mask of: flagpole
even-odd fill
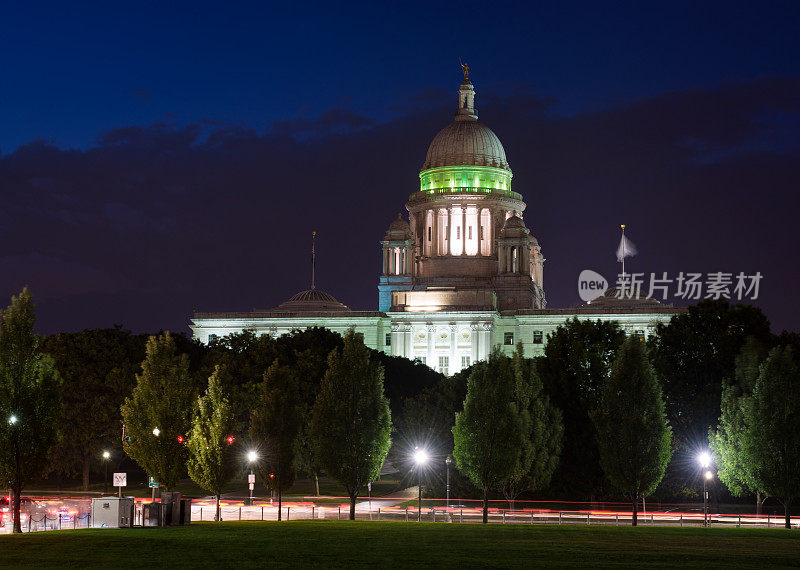
[[[622,246],[622,274],[624,280],[625,272],[625,261],[624,263],[625,256],[625,240],[624,238],[625,224],[621,224],[622,236],[621,242]]]
[[[311,289],[314,290],[315,288],[315,241],[316,231],[312,231],[312,280]]]

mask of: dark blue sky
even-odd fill
[[[320,285],[354,308],[375,308],[381,234],[412,190],[430,138],[451,119],[461,56],[471,65],[480,117],[502,138],[514,173],[514,188],[527,198],[526,220],[548,257],[544,283],[552,307],[577,303],[574,279],[585,266],[613,275],[618,223],[627,222],[641,253],[632,263],[642,271],[760,271],[765,274],[760,302],[776,329],[795,328],[800,312],[796,267],[800,114],[800,5],[795,2],[387,3],[156,3],[98,3],[6,5],[0,25],[0,295],[7,296],[28,282],[39,300],[40,329],[47,332],[122,323],[137,330],[184,330],[192,310],[243,310],[272,307],[306,284],[308,233],[320,230]]]

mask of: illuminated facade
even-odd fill
[[[352,327],[363,335],[368,346],[395,355],[419,359],[447,375],[485,358],[496,344],[511,352],[520,341],[529,357],[542,352],[548,334],[570,317],[616,320],[627,332],[647,337],[658,322],[669,320],[673,314],[683,311],[650,299],[615,299],[613,292],[579,308],[547,309],[543,281],[544,258],[539,244],[522,219],[526,205],[521,194],[511,191],[512,172],[500,139],[477,119],[474,87],[467,78],[460,85],[455,120],[436,135],[429,147],[420,175],[420,188],[408,197],[408,222],[400,215],[391,223],[383,239],[378,311],[354,311],[338,302],[333,296],[315,289],[304,291],[272,310],[243,313],[196,313],[190,324],[195,337],[206,343],[212,335],[221,336],[246,329],[275,336],[294,330],[320,325],[341,333]]]

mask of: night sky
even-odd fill
[[[38,304],[38,328],[42,334],[121,324],[136,331],[187,331],[192,311],[233,311],[270,308],[310,285],[311,230],[318,231],[318,286],[354,309],[376,309],[382,233],[414,190],[430,139],[453,118],[462,57],[471,67],[479,118],[501,138],[514,174],[512,188],[526,198],[525,220],[546,256],[544,282],[550,308],[580,304],[576,277],[586,267],[613,279],[619,269],[614,256],[621,222],[640,252],[625,267],[636,272],[761,272],[764,276],[758,301],[776,330],[796,330],[800,309],[797,226],[800,218],[800,2],[571,2],[511,3],[473,3],[153,3],[15,3],[5,6],[0,21],[0,295],[5,300],[29,284]]]

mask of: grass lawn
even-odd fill
[[[424,566],[469,567],[520,567],[538,565],[570,567],[648,566],[660,568],[678,566],[729,568],[800,565],[800,532],[782,530],[656,528],[501,525],[328,521],[292,521],[282,523],[252,522],[196,523],[191,526],[155,529],[53,531],[21,535],[0,535],[0,565],[7,567],[34,566],[39,568],[60,566],[93,567],[195,567],[230,568],[275,566],[372,567]]]

